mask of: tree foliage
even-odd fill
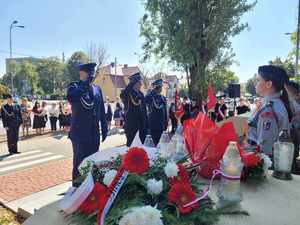
[[[57,58],[46,58],[48,59],[44,59],[38,64],[37,69],[37,71],[39,75],[39,85],[43,92],[48,94],[52,94],[58,91],[59,93],[63,92],[66,84],[66,79],[64,75],[64,69],[65,67],[63,63]]]
[[[87,63],[88,62],[88,58],[86,54],[85,53],[81,51],[76,51],[78,52],[73,53],[69,60],[67,62],[66,69],[65,74],[66,72],[67,81],[70,82],[78,79],[79,77],[79,75],[78,66],[83,63]]]
[[[251,94],[252,95],[256,95],[255,84],[256,75],[253,76],[253,77],[247,80],[246,85],[246,92]]]
[[[269,64],[272,65],[276,65],[281,67],[285,69],[286,70],[289,77],[293,77],[295,74],[295,66],[293,62],[292,62],[290,58],[288,58],[284,60],[283,60],[279,57],[277,57],[273,60],[269,61]]]
[[[14,85],[18,92],[20,94],[24,92],[28,92],[32,94],[35,94],[38,88],[38,74],[36,71],[36,67],[29,61],[24,60],[20,65],[17,70],[17,72],[14,78]]]
[[[94,42],[91,41],[87,46],[86,50],[86,54],[89,62],[93,62],[97,63],[97,68],[95,69],[99,69],[105,63],[109,56],[107,50],[102,44],[98,44],[98,45]]]
[[[188,68],[191,87],[192,97],[200,100],[206,88],[205,81],[209,78],[207,73],[209,66],[217,57],[224,58],[224,52],[231,48],[230,38],[238,34],[249,26],[239,21],[243,14],[253,8],[256,2],[248,4],[246,0],[228,0],[224,1],[206,0],[201,1],[197,0],[145,0],[145,8],[146,12],[140,22],[141,26],[141,35],[145,40],[143,45],[144,55],[144,60],[149,59],[153,55],[160,57],[167,57],[177,66],[183,68]]]

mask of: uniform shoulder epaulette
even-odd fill
[[[270,111],[268,111],[261,113],[261,115],[260,116],[265,118],[270,117],[268,118],[274,117],[274,113]]]
[[[78,81],[74,81],[72,82],[67,86],[70,87],[77,87],[78,85]]]

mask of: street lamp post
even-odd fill
[[[15,25],[19,22],[15,20],[11,23],[10,28],[10,62],[12,59],[12,29],[16,27],[21,28],[25,28],[25,26],[19,25]],[[14,72],[10,71],[11,77],[11,89],[12,95],[14,95],[14,91],[13,78],[13,73]],[[10,69],[11,71],[11,68]]]

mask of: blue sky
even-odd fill
[[[61,57],[63,51],[68,58],[75,50],[84,50],[90,41],[103,44],[111,57],[106,61],[111,62],[116,55],[119,63],[133,65],[138,64],[138,57],[135,52],[141,54],[142,41],[139,37],[139,27],[138,22],[143,14],[143,7],[140,0],[25,0],[14,0],[6,1],[1,1],[0,16],[0,74],[5,73],[5,58],[9,56],[9,25],[14,20],[18,20],[20,24],[25,25],[27,29],[13,29],[13,50],[15,57],[25,55],[39,57],[57,56]],[[259,0],[254,10],[243,17],[243,21],[249,22],[251,29],[232,39],[233,49],[236,54],[235,60],[240,64],[232,66],[232,70],[239,76],[241,81],[245,81],[255,73],[259,65],[264,64],[277,56],[286,57],[291,48],[291,44],[288,36],[283,33],[296,30],[297,14],[297,0]],[[165,72],[171,72],[171,68],[164,66]]]

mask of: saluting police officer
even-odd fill
[[[94,70],[96,63],[80,64],[79,67],[80,80],[70,84],[67,91],[67,100],[71,103],[72,111],[71,126],[69,134],[69,138],[71,139],[73,148],[73,169],[72,176],[73,186],[77,186],[76,179],[79,175],[78,167],[85,157],[93,154],[99,150],[100,140],[100,134],[99,121],[101,125],[102,142],[106,139],[107,133],[107,125],[106,121],[104,103],[101,88],[92,84],[94,76]]]
[[[167,116],[167,102],[165,97],[161,95],[163,83],[163,79],[158,79],[152,83],[153,90],[151,90],[151,92],[147,94],[145,100],[147,108],[148,115],[149,127],[152,138],[155,145],[157,145],[164,130],[168,129],[167,128],[168,121]]]
[[[138,130],[139,131],[139,135],[142,142],[143,143],[145,139],[147,130],[147,116],[145,103],[144,94],[140,91],[142,86],[141,77],[140,73],[136,73],[129,77],[129,83],[125,89],[121,92],[120,97],[124,105],[125,118],[125,122],[124,127],[127,140],[127,146],[130,146]]]
[[[279,67],[272,65],[266,65],[258,68],[258,75],[256,81],[256,93],[263,97],[263,101],[262,106],[259,110],[253,117],[249,119],[248,142],[251,145],[259,145],[264,153],[272,157],[273,153],[273,146],[279,137],[279,133],[283,130],[290,130],[289,121],[291,117],[291,111],[290,109],[286,91],[284,89],[284,85],[288,80],[287,74],[285,70]]]
[[[21,107],[17,104],[13,104],[13,100],[11,95],[7,95],[6,100],[7,98],[7,103],[1,107],[1,114],[3,125],[3,126],[6,130],[7,134],[7,142],[9,154],[19,154],[17,144],[19,137],[19,128],[22,123]]]

